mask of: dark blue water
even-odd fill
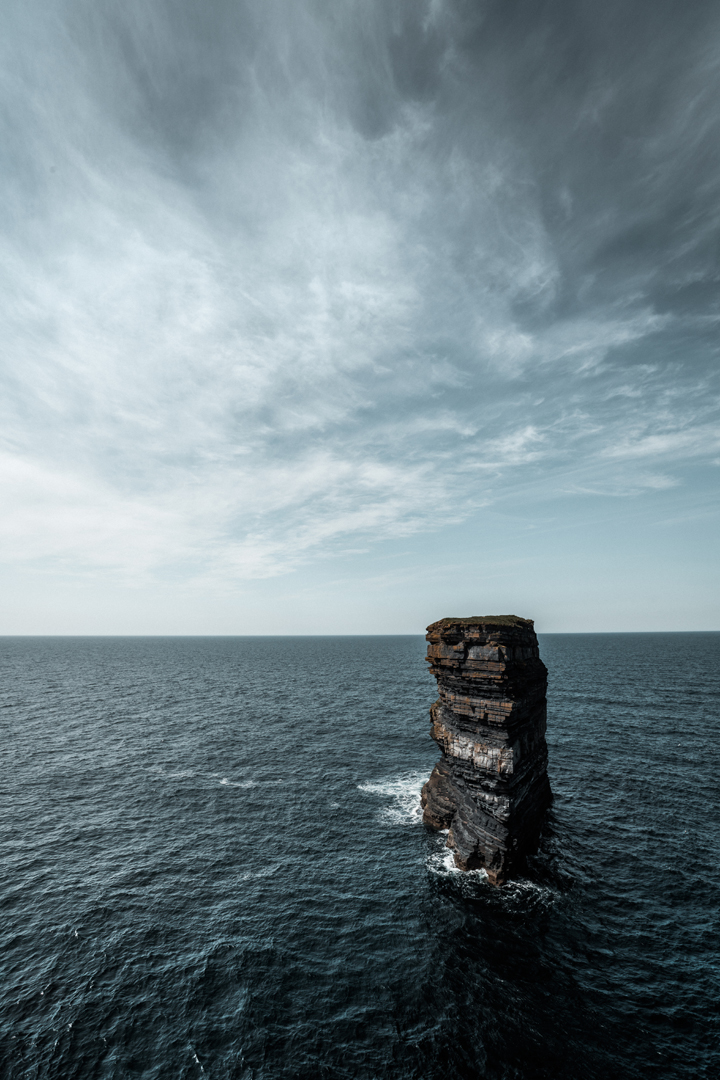
[[[717,1077],[720,1073],[720,815],[717,774],[720,727],[720,634],[543,635],[540,649],[550,671],[548,743],[555,801],[539,853],[525,879],[501,889],[451,869],[441,837],[426,832],[418,814],[418,791],[439,755],[427,732],[435,685],[425,671],[423,638],[0,639],[2,826],[0,849],[0,1069],[7,1078],[366,1078],[371,1079]]]

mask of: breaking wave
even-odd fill
[[[364,793],[379,796],[389,801],[380,809],[379,814],[382,820],[401,825],[414,825],[422,822],[422,807],[420,801],[421,790],[429,775],[415,771],[411,773],[370,782],[366,782],[358,785],[358,790]]]

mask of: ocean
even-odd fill
[[[540,635],[541,655],[549,669],[548,769],[555,797],[539,850],[523,878],[498,890],[477,873],[455,871],[441,835],[424,829],[418,795],[440,754],[429,736],[429,707],[436,697],[422,637],[0,638],[0,748],[2,755],[0,866],[0,1073],[7,1080],[164,1078],[381,1080],[691,1078],[720,1076],[720,633]]]

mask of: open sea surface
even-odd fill
[[[540,635],[540,649],[550,674],[548,737],[554,805],[527,878],[497,890],[481,874],[455,871],[441,836],[422,826],[418,794],[440,754],[429,736],[428,710],[437,693],[425,666],[423,637],[207,638],[0,638],[0,752],[2,756],[0,860],[0,1075],[11,1080],[208,1078],[212,1080],[377,1080],[717,1078],[720,1074],[720,633]]]

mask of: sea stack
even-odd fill
[[[546,719],[547,670],[540,659],[533,621],[515,616],[477,616],[466,618],[445,618],[427,627],[428,663],[438,683],[439,699],[431,706],[432,734],[443,754],[422,791],[423,821],[433,829],[449,829],[447,844],[453,851],[456,865],[463,870],[483,868],[492,883],[502,885],[522,867],[525,856],[536,851],[544,814],[552,798],[547,772]]]

